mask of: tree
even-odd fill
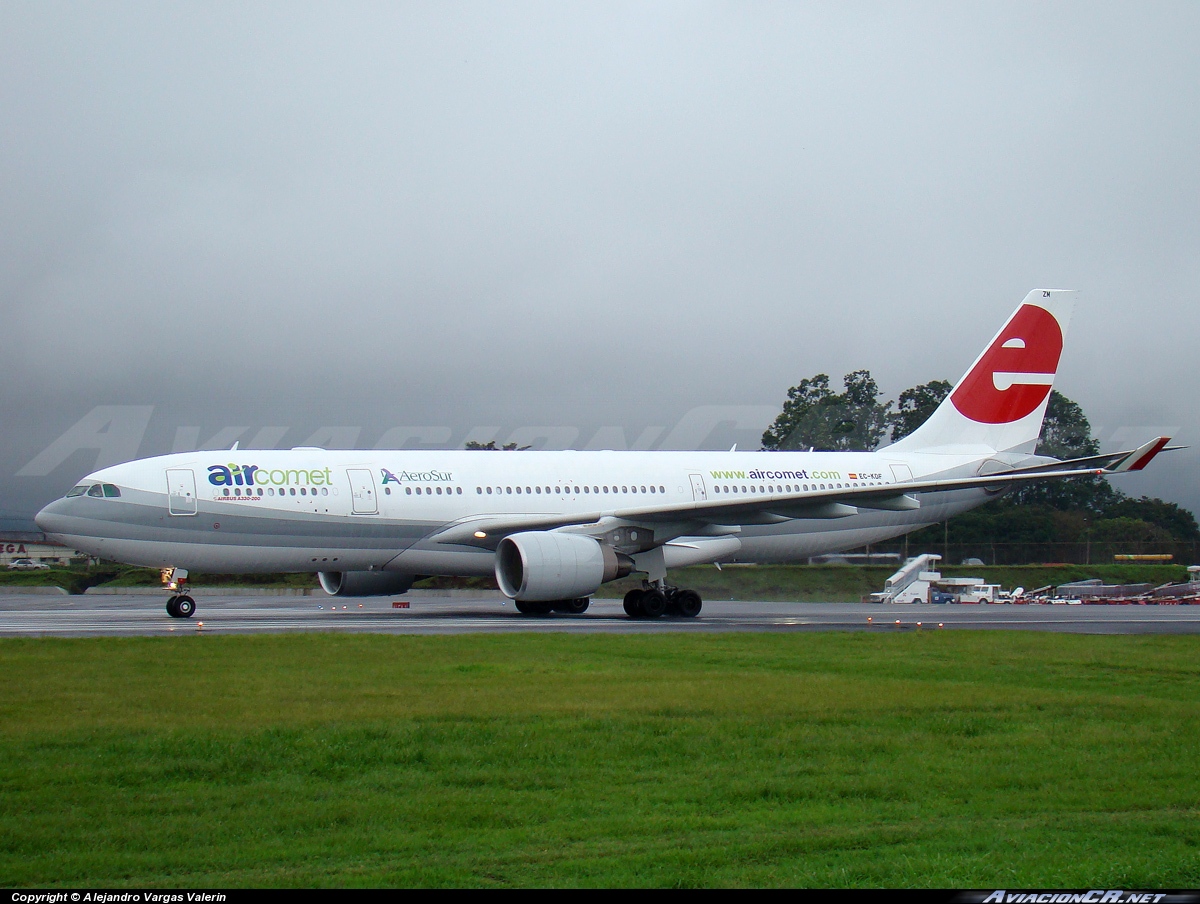
[[[952,389],[952,384],[943,380],[935,380],[903,391],[899,396],[897,409],[893,417],[891,440],[895,442],[915,431],[931,416]]]
[[[1189,511],[1174,503],[1169,503],[1157,498],[1149,498],[1144,496],[1138,499],[1121,498],[1107,508],[1104,513],[1106,518],[1131,518],[1157,525],[1167,531],[1173,538],[1181,540],[1200,540],[1200,531],[1195,516]]]
[[[1091,436],[1090,423],[1079,405],[1056,390],[1051,390],[1035,454],[1062,459],[1076,458],[1099,454],[1099,442]]]
[[[1079,458],[1099,454],[1099,443],[1091,434],[1090,424],[1079,405],[1056,390],[1052,390],[1050,396],[1035,453],[1061,459]],[[1022,505],[1042,505],[1061,511],[1080,511],[1101,512],[1124,497],[1103,478],[1093,476],[1033,483],[1016,489],[1011,496],[1012,502]]]
[[[812,448],[831,451],[869,451],[877,447],[884,437],[891,418],[892,402],[881,403],[878,386],[868,370],[857,370],[843,377],[844,392],[836,395],[830,387],[828,374],[818,374],[790,388],[781,413],[763,434],[762,445],[765,450],[780,451]]]

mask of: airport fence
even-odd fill
[[[988,565],[1013,565],[1058,564],[1088,565],[1135,561],[1149,562],[1158,561],[1180,565],[1200,564],[1200,541],[1093,542],[1085,540],[1076,542],[1005,542],[975,541],[960,542],[953,540],[919,544],[899,538],[896,542],[871,546],[863,551],[873,553],[894,553],[903,558],[924,553],[941,554],[946,564],[958,564],[975,558]],[[1170,559],[1128,559],[1129,556],[1170,556]]]

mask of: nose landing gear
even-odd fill
[[[189,618],[195,613],[195,602],[191,596],[184,594],[170,597],[166,605],[166,610],[169,615],[175,618]]]
[[[166,604],[166,611],[172,618],[189,618],[195,613],[196,607],[194,599],[184,591],[187,585],[188,573],[186,569],[178,568],[167,568],[161,570],[161,579],[165,588],[171,591],[179,591],[170,596]]]

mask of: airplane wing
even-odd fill
[[[880,486],[860,486],[803,493],[762,493],[752,496],[740,495],[691,502],[621,508],[570,515],[491,515],[468,519],[450,525],[428,538],[438,543],[495,548],[504,536],[522,531],[545,530],[605,523],[606,530],[616,523],[639,524],[688,524],[701,531],[717,526],[738,527],[742,525],[775,524],[797,519],[836,519],[858,514],[860,509],[884,511],[912,511],[921,508],[915,493],[984,488],[1001,488],[1026,482],[1073,477],[1108,475],[1143,469],[1158,453],[1167,449],[1168,437],[1159,437],[1133,450],[1051,463],[965,478],[919,479]]]

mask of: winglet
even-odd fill
[[[1127,456],[1105,469],[1110,473],[1116,473],[1130,471],[1139,471],[1145,468],[1153,458],[1165,449],[1170,441],[1170,437],[1157,437],[1130,452]]]

